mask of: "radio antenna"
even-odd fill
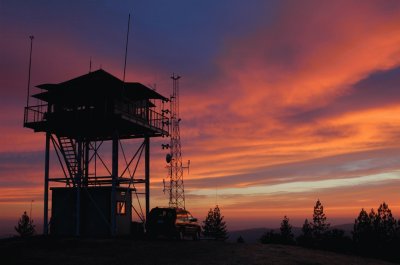
[[[130,15],[129,13],[128,20],[128,25],[127,34],[126,41],[125,58],[124,65],[123,78],[123,82],[125,82],[126,65],[127,60],[128,46],[129,37],[130,21]]]
[[[30,37],[29,35],[30,41],[30,50],[29,65],[28,76],[27,93],[26,107],[29,107],[30,88],[31,71],[32,56],[32,52],[33,42],[34,37],[32,34]]]
[[[169,195],[169,207],[176,208],[185,208],[185,203],[184,184],[183,177],[184,179],[183,169],[188,169],[188,174],[189,172],[190,160],[188,161],[187,166],[183,166],[182,157],[180,133],[180,124],[181,119],[179,115],[179,82],[180,76],[174,74],[170,77],[173,81],[173,93],[170,98],[170,110],[168,111],[170,114],[169,125],[171,130],[170,137],[170,143],[162,145],[163,149],[169,148],[171,152],[166,155],[166,161],[169,165],[166,167],[168,168],[169,184],[164,183],[164,191],[168,189]]]

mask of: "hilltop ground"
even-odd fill
[[[120,239],[68,239],[35,237],[28,239],[20,239],[16,238],[0,240],[0,246],[1,264],[16,264],[43,265],[50,264],[61,265],[84,264],[88,265],[117,264],[195,264],[277,264],[281,265],[290,264],[303,265],[310,264],[314,265],[321,264],[372,264],[376,265],[393,264],[383,261],[316,250],[311,250],[292,246],[249,244],[228,243],[202,240],[198,241],[183,241],[163,240],[155,241]]]

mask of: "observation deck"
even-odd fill
[[[58,136],[76,139],[81,138],[89,141],[100,140],[111,140],[115,131],[121,139],[165,136],[169,135],[168,117],[164,115],[163,106],[168,99],[143,84],[134,82],[124,82],[101,69],[58,84],[44,84],[36,86],[45,91],[31,96],[42,101],[43,104],[25,107],[24,118],[24,127],[30,128],[37,132],[49,132]]]

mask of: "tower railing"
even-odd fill
[[[149,127],[153,129],[161,130],[168,135],[169,131],[168,129],[169,127],[167,123],[168,117],[156,111],[151,108],[143,106],[140,102],[137,102],[133,104],[115,104],[114,109],[114,113],[123,115],[126,118],[131,121],[146,127]]]
[[[124,118],[132,122],[151,129],[161,131],[161,133],[167,135],[169,134],[168,117],[156,111],[151,108],[138,105],[115,104],[114,109],[114,114],[120,114]],[[31,106],[25,107],[24,112],[24,126],[29,125],[27,124],[46,122],[48,117],[48,104],[40,104],[42,105]],[[93,109],[80,110],[86,114],[90,114],[91,111],[93,113],[97,110]],[[50,114],[53,115],[57,115],[57,111]],[[73,113],[74,111],[69,112]]]
[[[24,112],[24,125],[26,125],[28,123],[42,122],[46,120],[46,115],[48,107],[48,105],[46,104],[40,104],[42,105],[31,106],[25,107]]]

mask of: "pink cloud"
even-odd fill
[[[181,84],[181,115],[183,119],[181,127],[184,159],[190,159],[192,167],[187,180],[187,191],[194,191],[215,185],[221,188],[243,187],[326,179],[347,178],[396,170],[399,165],[391,160],[399,149],[399,105],[388,99],[392,96],[380,97],[380,104],[359,103],[355,94],[364,95],[366,86],[357,86],[364,80],[371,81],[370,77],[378,71],[389,72],[400,65],[400,22],[398,2],[352,2],[346,1],[324,2],[301,2],[291,1],[283,3],[275,22],[262,24],[245,36],[232,36],[225,40],[215,61],[222,74],[209,80],[197,80],[194,76],[183,77]],[[270,218],[278,220],[289,211],[300,221],[319,196],[326,203],[328,212],[332,216],[353,218],[360,207],[377,207],[381,200],[399,201],[392,182],[355,191],[350,188],[333,189],[316,192],[259,196],[222,196],[220,203],[226,217],[239,227],[241,210],[258,222]],[[45,137],[22,128],[22,112],[25,102],[29,32],[14,31],[11,25],[1,49],[6,50],[1,70],[0,86],[3,99],[18,102],[18,106],[7,106],[7,111],[0,114],[2,132],[6,132],[0,140],[1,153],[22,153],[43,151]],[[34,42],[34,57],[32,85],[61,82],[88,72],[92,44],[83,44],[82,39],[70,39],[61,32],[46,35],[40,30]],[[33,186],[28,197],[7,186],[2,188],[5,211],[9,217],[22,209],[15,206],[41,193],[42,163],[26,176],[22,172],[5,178],[10,182],[23,178]],[[167,96],[170,92],[171,82],[163,69],[151,69],[150,63],[128,68],[127,80],[152,84],[157,81],[157,90]],[[159,148],[164,139],[153,140],[152,174],[154,205],[165,204],[166,198],[162,193],[162,179],[166,177],[164,152]],[[93,69],[101,67],[118,77],[122,76],[122,54],[93,56]],[[189,203],[199,217],[216,202],[214,197],[189,195],[191,199]],[[12,162],[2,169],[1,175],[12,174]],[[382,189],[384,195],[371,201],[370,194]],[[317,112],[318,119],[306,119],[306,113]],[[346,170],[345,165],[358,165],[357,170]],[[19,164],[26,171],[32,165],[28,162]],[[346,201],[357,201],[350,209],[346,208]],[[374,91],[369,90],[368,98],[374,97]],[[343,200],[336,200],[338,193],[342,194]],[[395,211],[399,212],[399,206],[393,202]],[[369,160],[370,164],[361,164],[362,160]],[[347,99],[347,104],[335,105]]]

